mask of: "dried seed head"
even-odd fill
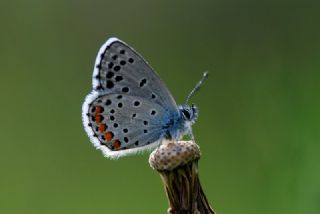
[[[199,159],[201,154],[200,153],[199,146],[192,141],[171,141],[167,143],[163,143],[159,148],[152,152],[149,158],[149,163],[152,168],[158,170],[158,171],[165,170],[169,170],[169,171],[174,169],[177,167],[185,165],[191,161]]]

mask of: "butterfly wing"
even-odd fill
[[[157,146],[165,131],[165,123],[167,123],[170,116],[168,111],[159,105],[152,102],[146,99],[139,97],[122,94],[104,94],[95,99],[89,106],[87,115],[91,134],[90,136],[91,140],[95,144],[97,148],[101,149],[106,156],[111,157],[119,157],[131,153],[135,153],[143,150],[155,148]]]
[[[101,48],[97,56],[93,76],[93,91],[87,96],[83,105],[82,114],[84,127],[94,145],[101,150],[107,157],[119,157],[128,154],[156,147],[159,141],[164,134],[165,130],[164,128],[170,119],[178,117],[178,110],[175,101],[163,82],[142,57],[127,45],[118,39],[112,38],[107,41]]]
[[[101,47],[96,59],[93,75],[93,90],[104,91],[108,93],[123,93],[148,99],[151,99],[152,101],[173,111],[177,111],[177,106],[175,101],[162,80],[140,55],[131,48],[125,43],[115,38],[111,38]]]

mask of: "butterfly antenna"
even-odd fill
[[[207,78],[208,76],[208,72],[206,72],[208,71],[204,72],[203,77],[201,79],[196,85],[193,89],[189,94],[186,99],[185,104],[187,104],[190,98],[199,90],[201,86]]]

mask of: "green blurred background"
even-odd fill
[[[22,0],[6,1],[0,2],[0,92],[1,100],[0,171],[0,213],[54,214],[63,213],[167,213],[167,201],[159,176],[148,164],[148,154],[123,158],[116,161],[106,159],[91,144],[83,129],[81,119],[81,106],[85,96],[91,89],[91,75],[96,54],[101,44],[110,36],[116,36],[130,44],[146,58],[166,83],[178,103],[182,102],[206,69],[210,71],[209,79],[193,100],[200,107],[200,116],[194,127],[195,136],[203,155],[199,164],[201,181],[212,206],[221,214],[320,213],[320,103],[319,99],[320,83],[320,6],[314,1],[224,1],[220,0],[194,1],[108,1]]]

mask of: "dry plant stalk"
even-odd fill
[[[165,188],[170,208],[168,209],[168,213],[173,214],[215,214],[214,210],[210,206],[201,186],[198,174],[198,161],[201,155],[198,145],[190,141],[170,141],[169,143],[163,144],[157,149],[150,154],[149,162],[151,167],[159,172]]]

